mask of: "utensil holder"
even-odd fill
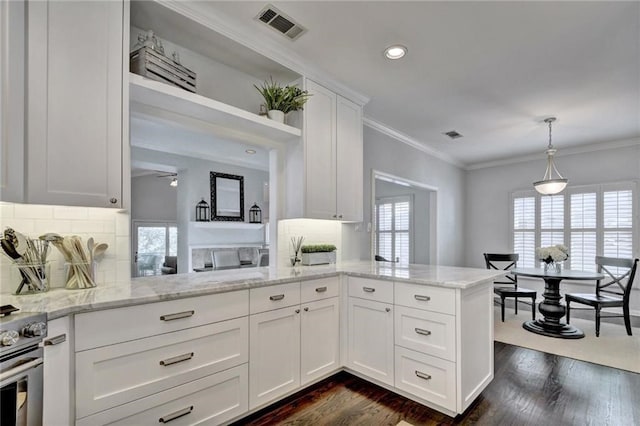
[[[88,262],[69,262],[65,263],[66,289],[84,289],[96,287],[95,281],[97,262],[92,263]]]
[[[33,294],[42,293],[48,291],[50,286],[50,262],[28,263],[16,263],[18,262],[12,264],[16,272],[16,275],[20,277],[20,283],[15,292],[16,295],[21,294]]]

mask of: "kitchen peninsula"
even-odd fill
[[[49,315],[49,338],[64,331],[67,357],[45,355],[45,423],[61,413],[60,404],[69,405],[67,423],[100,424],[156,423],[176,415],[189,415],[189,421],[208,420],[215,424],[236,420],[343,369],[397,393],[452,416],[463,412],[493,378],[493,341],[492,282],[502,272],[477,269],[426,265],[397,266],[393,263],[364,261],[322,266],[278,269],[274,267],[138,278],[128,282],[84,291],[53,290],[36,296],[3,296],[3,303],[11,303],[25,311],[44,311]],[[47,380],[47,369],[59,377],[55,384]],[[63,347],[48,345],[48,351],[62,351]]]

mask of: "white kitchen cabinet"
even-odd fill
[[[362,107],[346,99],[307,78],[304,83],[305,89],[312,95],[305,105],[303,113],[303,147],[292,146],[287,156],[287,172],[293,176],[288,182],[287,191],[287,217],[300,217],[320,219],[336,219],[346,221],[362,221],[363,161]],[[297,178],[303,177],[304,185],[299,185]]]
[[[123,32],[125,16],[123,1],[74,2],[70,1],[32,1],[27,3],[27,144],[27,169],[26,199],[28,203],[70,205],[94,207],[121,207],[123,188],[123,105]]]
[[[362,107],[338,95],[337,100],[337,110],[336,131],[337,137],[336,170],[336,179],[337,183],[336,192],[336,209],[339,219],[346,221],[358,222],[363,220],[363,138]]]
[[[300,305],[284,308],[265,312],[250,316],[250,351],[249,374],[249,405],[250,409],[263,405],[276,399],[280,396],[297,389],[300,385]]]
[[[71,318],[67,316],[49,321],[47,337],[44,341],[43,399],[43,425],[68,425],[73,424],[73,408],[72,404],[73,398],[73,335]]]
[[[180,385],[166,390],[81,419],[75,423],[79,426],[115,425],[124,426],[148,426],[170,423],[174,425],[215,425],[222,424],[247,412],[247,390],[248,386],[247,365],[243,364],[239,366]]]
[[[367,300],[349,296],[348,317],[348,339],[347,366],[355,371],[386,384],[393,386],[394,382],[394,337],[393,305],[372,300]]]
[[[302,304],[301,323],[301,384],[304,385],[340,368],[339,335],[339,303],[338,296],[326,299]]]

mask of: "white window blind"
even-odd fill
[[[571,230],[569,251],[570,255],[569,261],[572,269],[578,270],[593,271],[597,270],[594,262],[597,250],[597,225],[596,192],[587,192],[585,193],[577,193],[571,194],[570,201],[570,226]]]
[[[514,198],[513,205],[513,215],[514,237],[513,241],[514,249],[514,253],[519,253],[519,260],[518,265],[522,267],[535,267],[535,197],[531,196],[529,197],[522,197]]]
[[[377,221],[375,242],[377,254],[391,261],[397,261],[399,264],[406,265],[410,263],[411,250],[411,229],[412,203],[410,197],[394,197],[392,198],[382,198],[377,200],[376,205],[376,217]]]
[[[572,270],[596,271],[595,259],[596,255],[625,258],[632,258],[636,252],[637,223],[634,213],[634,202],[636,191],[634,182],[617,184],[597,185],[572,188],[562,194],[551,196],[542,196],[530,191],[514,194],[512,206],[513,230],[513,251],[520,254],[519,267],[539,266],[534,252],[536,247],[564,244],[569,246],[569,263]]]

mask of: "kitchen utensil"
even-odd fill
[[[16,251],[14,246],[8,239],[4,238],[0,240],[0,244],[3,250],[10,258],[14,260],[21,259],[21,258],[20,254]]]
[[[95,246],[93,250],[92,256],[95,261],[96,261],[100,260],[108,248],[108,244],[104,243],[100,243]]]

